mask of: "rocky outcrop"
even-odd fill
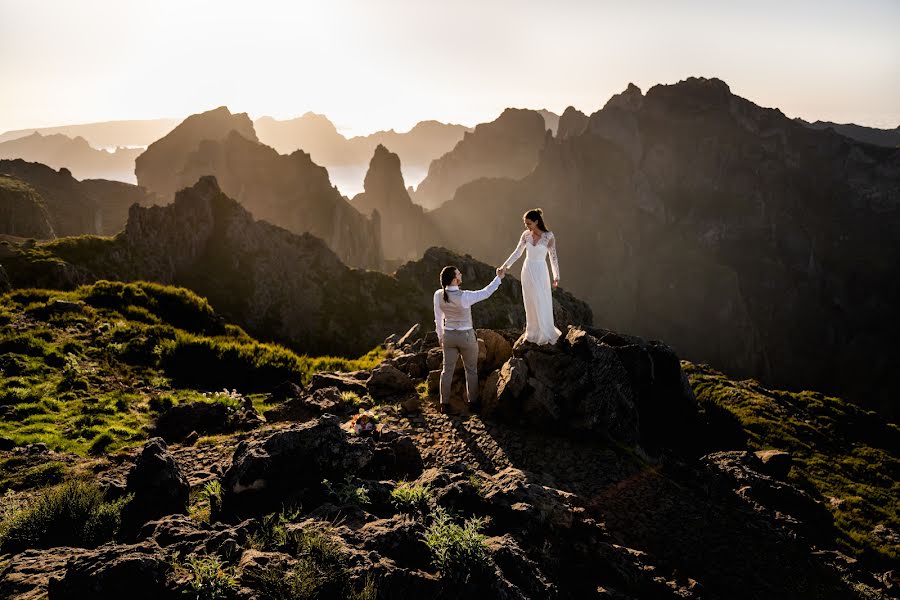
[[[71,137],[60,134],[42,135],[36,131],[31,135],[0,143],[0,159],[22,159],[26,161],[42,163],[54,169],[67,168],[77,179],[98,178],[111,179],[124,181],[133,180],[134,162],[142,149],[118,148],[114,151],[110,152],[92,147],[83,137]]]
[[[170,514],[187,514],[190,487],[187,478],[161,438],[153,438],[145,444],[128,474],[125,493],[133,496],[123,510],[121,532],[124,538],[131,538],[145,522]]]
[[[436,225],[455,233],[451,244],[486,262],[500,262],[511,252],[522,226],[515,216],[536,205],[543,207],[547,223],[557,236],[564,286],[591,304],[597,321],[611,328],[668,341],[683,357],[713,364],[729,373],[756,377],[772,385],[818,389],[847,396],[892,413],[897,390],[889,366],[897,359],[894,339],[900,334],[890,308],[900,299],[892,269],[899,257],[900,150],[860,144],[833,132],[813,130],[737,96],[719,79],[690,79],[676,84],[655,86],[644,95],[633,85],[592,116],[583,133],[548,142],[534,171],[521,181],[479,180],[459,188],[455,198],[430,214]]]
[[[556,137],[561,140],[577,136],[582,134],[587,126],[588,122],[588,116],[571,106],[568,106],[560,117],[558,130]]]
[[[20,237],[46,239],[55,237],[51,220],[44,201],[36,191],[26,182],[14,177],[0,176],[0,233]]]
[[[252,123],[246,113],[233,114],[223,106],[203,113],[195,114],[187,118],[165,136],[152,143],[135,159],[135,174],[140,185],[157,194],[167,201],[171,200],[180,186],[174,175],[181,171],[189,155],[195,152],[200,143],[205,140],[221,140],[227,138],[233,130],[247,140],[258,142]]]
[[[103,235],[112,235],[121,231],[125,224],[128,208],[135,203],[146,206],[160,202],[159,198],[141,187],[119,182],[100,180],[77,181],[66,167],[56,171],[46,165],[18,160],[0,160],[0,175],[9,175],[27,183],[43,200],[53,233],[57,236],[66,236],[86,234]],[[48,231],[48,235],[35,237],[54,237]]]
[[[379,220],[367,218],[351,205],[330,182],[326,169],[312,162],[309,154],[299,150],[288,156],[280,155],[273,149],[245,136],[237,130],[233,130],[222,139],[209,139],[200,141],[193,152],[188,153],[177,169],[174,184],[176,189],[190,187],[202,176],[215,176],[223,192],[237,200],[258,219],[264,220],[298,234],[309,233],[323,240],[347,265],[360,268],[379,269],[383,264]]]
[[[365,191],[352,199],[351,204],[363,214],[371,216],[377,211],[380,228],[380,233],[385,258],[390,261],[401,261],[414,260],[420,257],[426,249],[438,242],[436,230],[432,226],[422,207],[413,203],[405,186],[398,156],[379,144],[371,159],[365,181]]]
[[[466,134],[453,150],[431,163],[427,176],[416,189],[413,200],[427,209],[434,209],[452,198],[459,187],[468,182],[481,178],[504,178],[519,179],[530,173],[538,162],[539,154],[548,137],[543,116],[536,111],[508,108],[495,121],[478,125],[473,132]]]

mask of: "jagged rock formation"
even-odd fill
[[[203,177],[192,187],[180,191],[172,205],[148,207],[132,206],[125,232],[113,239],[99,239],[96,243],[50,245],[32,249],[22,246],[3,262],[15,287],[69,287],[102,279],[145,280],[187,287],[208,298],[216,309],[258,337],[277,340],[301,351],[313,354],[361,355],[382,341],[392,331],[405,330],[414,322],[433,329],[431,298],[442,266],[455,263],[465,274],[468,286],[486,285],[494,276],[493,267],[442,249],[430,249],[421,260],[404,266],[394,276],[348,268],[321,240],[309,234],[297,235],[263,221],[255,221],[247,210],[222,192],[213,177]],[[521,327],[524,322],[520,284],[510,277],[490,301],[480,303],[473,311],[478,326]],[[558,325],[591,323],[591,312],[584,303],[561,291],[555,292],[555,311]],[[50,252],[54,259],[49,262],[43,252]]]
[[[21,237],[46,239],[55,237],[51,220],[44,201],[38,193],[26,182],[15,177],[0,175],[0,233]]]
[[[376,219],[368,219],[350,204],[330,182],[326,169],[313,163],[309,154],[299,150],[288,156],[278,154],[274,149],[247,138],[233,130],[224,140],[205,140],[200,142],[195,151],[186,156],[181,168],[174,180],[178,189],[188,187],[205,175],[215,176],[225,193],[241,202],[254,216],[299,234],[308,232],[320,238],[347,264],[354,267],[379,269],[383,261],[379,224]]]
[[[516,179],[526,176],[537,165],[539,153],[547,138],[544,117],[536,111],[510,108],[505,110],[495,121],[478,125],[472,133],[467,132],[453,150],[431,163],[427,176],[416,189],[413,200],[427,209],[434,209],[452,198],[457,188],[468,182],[485,177],[505,177]]]
[[[78,179],[95,178],[103,178],[127,181],[133,174],[135,158],[141,153],[141,149],[117,148],[113,153],[91,147],[87,140],[82,137],[72,138],[61,134],[43,135],[35,131],[32,135],[0,143],[0,159],[18,159],[45,164],[55,169],[66,168]]]
[[[842,124],[825,121],[816,121],[811,123],[799,118],[794,120],[807,127],[819,130],[824,130],[831,129],[840,134],[860,142],[892,148],[900,147],[900,126],[894,129],[882,129],[863,126],[851,123],[846,124]]]
[[[140,185],[168,200],[172,198],[179,187],[174,175],[182,169],[188,156],[194,152],[201,141],[225,139],[234,130],[248,140],[258,141],[251,121],[246,113],[233,114],[223,106],[216,109],[188,117],[169,133],[151,144],[135,159],[135,174]]]
[[[557,138],[562,140],[582,134],[587,126],[589,120],[588,116],[571,106],[569,106],[564,111],[559,120],[558,130],[556,134]]]
[[[276,120],[270,117],[261,117],[254,122],[260,141],[285,154],[301,149],[310,154],[313,161],[327,167],[343,165],[365,165],[379,144],[384,145],[399,155],[404,165],[417,165],[426,166],[433,160],[450,151],[469,129],[461,125],[447,124],[436,121],[424,121],[417,123],[409,132],[399,133],[393,130],[376,132],[369,135],[346,138],[340,134],[328,118],[323,115],[308,112],[300,117],[283,121]]]
[[[598,323],[669,341],[685,357],[709,362],[733,374],[757,377],[782,387],[811,387],[839,393],[891,412],[898,389],[890,367],[898,358],[893,341],[899,333],[892,309],[900,299],[895,268],[899,261],[900,150],[860,144],[833,132],[813,130],[732,94],[726,84],[716,79],[690,79],[674,85],[656,85],[644,95],[633,85],[591,116],[583,134],[549,141],[534,172],[519,182],[500,179],[475,181],[458,189],[455,198],[430,215],[437,226],[455,234],[452,244],[485,261],[500,262],[512,249],[521,229],[518,215],[535,205],[544,207],[547,223],[558,237],[563,285],[591,303]]]
[[[385,258],[390,261],[401,261],[414,260],[422,255],[425,249],[439,242],[436,232],[426,216],[422,207],[413,203],[405,186],[398,156],[380,144],[371,159],[365,181],[365,192],[354,197],[351,203],[357,210],[370,217],[377,211],[381,227],[380,232]]]
[[[100,180],[77,181],[65,167],[57,171],[45,165],[18,160],[0,160],[0,174],[11,175],[28,183],[43,199],[54,233],[59,236],[86,234],[111,235],[119,232],[123,228],[128,208],[132,204],[150,205],[159,202],[159,198],[141,187],[123,183]]]

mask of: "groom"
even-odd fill
[[[440,381],[440,409],[442,414],[452,414],[450,406],[451,383],[458,357],[462,356],[465,369],[468,404],[470,412],[475,412],[479,409],[477,370],[478,345],[473,326],[471,311],[472,305],[488,298],[499,288],[501,280],[505,274],[505,269],[499,267],[496,271],[496,276],[489,285],[478,291],[461,290],[462,274],[455,266],[447,266],[441,271],[440,278],[442,288],[435,292],[433,299],[436,331],[443,353],[443,365]]]

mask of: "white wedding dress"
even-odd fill
[[[521,273],[521,280],[526,319],[525,339],[536,344],[554,344],[562,333],[554,324],[551,281],[547,266],[547,258],[549,254],[554,280],[559,280],[559,269],[555,238],[552,232],[544,232],[536,243],[531,232],[526,230],[521,236],[516,248],[503,265],[504,269],[511,267],[525,251],[526,256]]]

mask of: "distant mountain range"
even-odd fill
[[[848,124],[840,124],[824,121],[816,121],[811,123],[799,118],[794,119],[804,125],[811,128],[820,130],[831,129],[840,134],[855,140],[876,145],[894,148],[900,147],[900,126],[894,129],[882,129],[863,126],[850,123]]]
[[[40,135],[37,131],[30,135],[0,143],[0,159],[22,159],[32,162],[39,162],[56,169],[67,168],[76,179],[112,179],[134,183],[134,161],[144,150],[140,148],[119,148],[112,152],[93,148],[84,137],[71,138],[63,134]]]

